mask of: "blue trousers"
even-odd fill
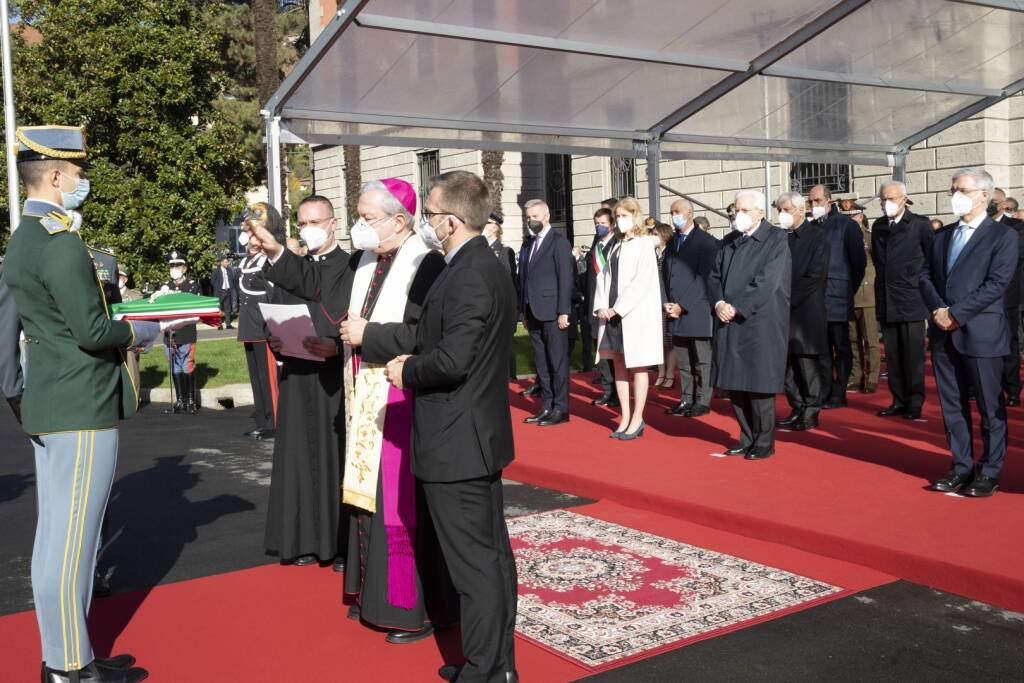
[[[91,663],[94,658],[85,620],[91,604],[94,573],[101,526],[114,476],[118,443],[117,428],[97,431],[91,430],[32,436],[35,457],[38,516],[31,571],[34,604],[41,638],[43,661],[51,668],[67,671],[79,669]]]
[[[192,374],[194,370],[195,344],[188,343],[169,346],[165,346],[165,352],[170,363],[173,375]]]

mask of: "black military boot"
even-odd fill
[[[198,406],[196,400],[195,373],[183,375],[184,380],[186,401],[185,406],[186,412],[190,415],[194,415],[198,413]]]

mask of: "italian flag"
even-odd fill
[[[220,326],[221,317],[218,298],[175,292],[157,296],[152,298],[114,304],[110,307],[112,318],[116,320],[137,320],[160,321],[194,317],[198,317],[200,321],[212,327]]]
[[[596,274],[602,273],[606,268],[606,262],[601,245],[596,245],[592,250],[592,258]]]

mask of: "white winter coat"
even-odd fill
[[[614,248],[619,252],[617,291],[617,299],[612,307],[621,317],[625,364],[629,368],[657,365],[664,361],[661,283],[655,248],[656,240],[651,237],[638,237],[622,242]],[[597,278],[594,299],[594,314],[600,309],[609,307],[608,300],[612,281],[611,268],[607,267]],[[605,321],[598,320],[597,348],[599,349],[605,330]]]

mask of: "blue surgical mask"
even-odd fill
[[[90,191],[90,183],[88,179],[82,178],[77,178],[75,188],[70,194],[60,189],[63,205],[66,210],[74,210],[79,208],[88,196]],[[61,189],[63,186],[63,172],[61,178]]]
[[[610,229],[608,226],[601,224],[595,224],[595,230],[598,237],[603,239],[608,233]]]
[[[684,228],[686,224],[686,218],[681,214],[673,214],[672,217],[672,223],[675,228],[680,229]]]

